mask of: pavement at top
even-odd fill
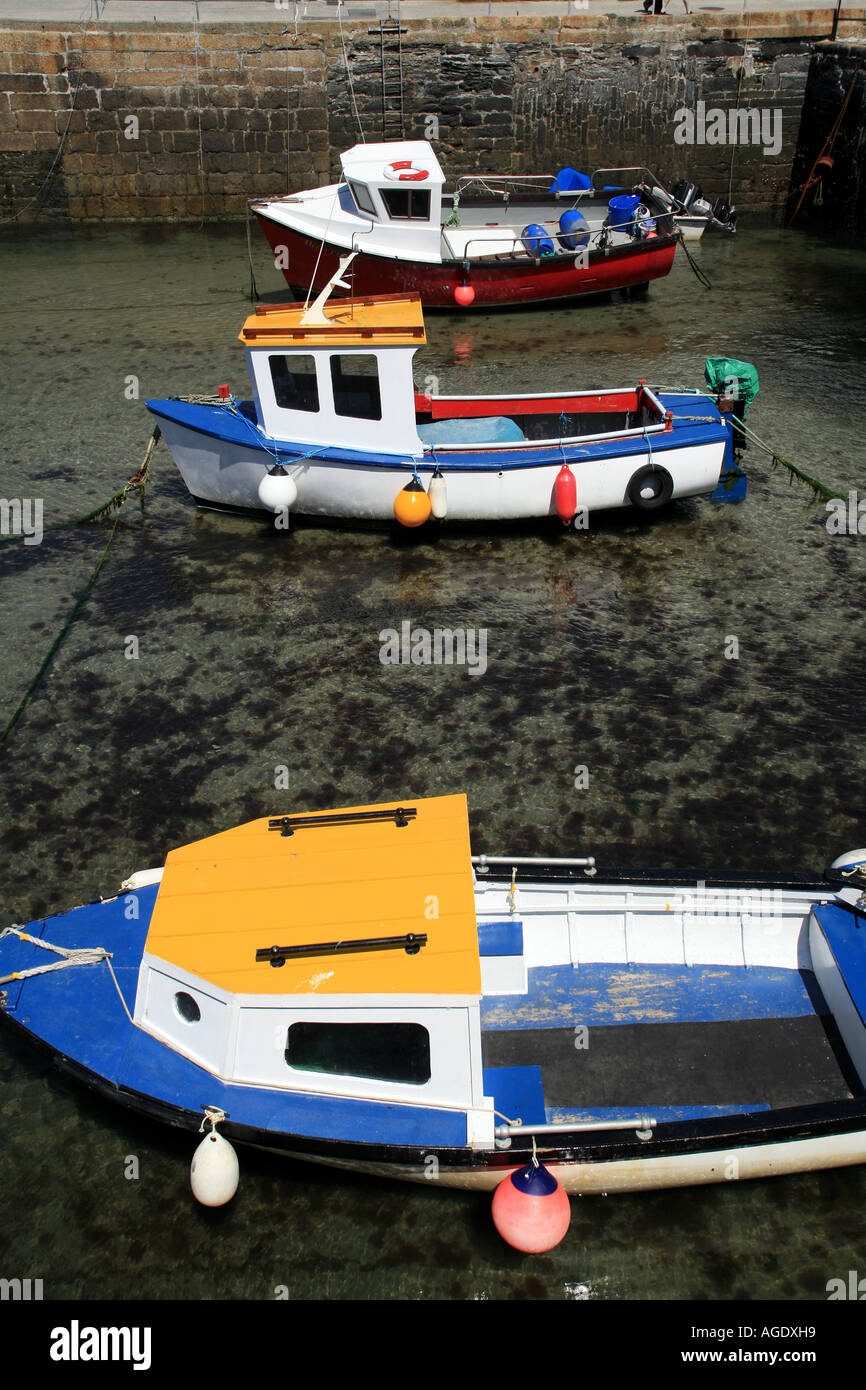
[[[251,23],[313,19],[317,21],[396,18],[407,21],[439,17],[466,18],[490,15],[508,17],[610,14],[645,17],[641,0],[177,0],[175,0],[0,0],[0,20],[28,21],[34,23],[85,23],[92,21],[119,28],[131,23]],[[690,14],[697,17],[718,16],[720,27],[725,21],[803,11],[816,18],[820,14],[833,14],[835,4],[816,5],[815,0],[687,0],[664,0],[667,21],[680,24]],[[839,22],[858,21],[866,38],[863,5],[843,0]],[[648,22],[658,21],[660,16],[647,16]]]

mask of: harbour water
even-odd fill
[[[585,533],[550,524],[510,529],[402,534],[299,526],[286,534],[257,521],[197,510],[161,447],[143,516],[135,499],[126,505],[106,565],[29,706],[2,749],[0,923],[20,922],[113,892],[128,873],[160,863],[170,847],[259,815],[466,791],[476,852],[595,856],[604,865],[821,871],[839,852],[866,843],[863,620],[866,534],[830,534],[826,507],[754,449],[744,456],[750,496],[739,506],[683,501],[659,517],[593,516]],[[0,1034],[0,1270],[44,1279],[45,1298],[273,1299],[278,1288],[294,1299],[825,1299],[827,1281],[866,1267],[866,1169],[653,1194],[575,1199],[570,1234],[552,1253],[527,1259],[506,1248],[492,1229],[488,1199],[427,1185],[404,1186],[242,1152],[240,1193],[225,1211],[198,1209],[187,1188],[193,1138],[153,1127],[55,1080],[40,1057]],[[250,303],[244,227],[24,230],[1,243],[4,336],[1,495],[44,500],[43,543],[0,543],[1,727],[12,714],[105,547],[111,522],[47,530],[104,502],[138,466],[151,428],[145,398],[248,385],[237,332]],[[860,246],[746,225],[735,239],[707,236],[694,253],[714,286],[704,290],[683,260],[645,298],[493,315],[431,316],[416,380],[445,393],[626,385],[702,386],[705,355],[731,355],[757,364],[761,388],[748,420],[764,440],[844,496],[863,487],[866,366],[866,256]],[[403,623],[486,632],[486,669],[382,664],[380,632]],[[253,247],[258,289],[271,300],[286,294],[262,247]]]

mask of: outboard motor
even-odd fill
[[[730,232],[736,232],[737,211],[723,198],[719,196],[712,208],[712,219]]]
[[[695,200],[702,198],[702,191],[700,187],[685,180],[680,180],[671,191],[672,196],[679,205],[683,212],[689,211]]]
[[[716,394],[716,401],[721,414],[732,414],[735,421],[745,422],[747,407],[758,393],[758,372],[752,364],[727,357],[712,357],[705,360],[705,378],[707,383]],[[747,446],[747,440],[743,431],[734,426],[733,437],[735,452],[742,452]]]

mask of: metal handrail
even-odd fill
[[[652,187],[658,187],[667,192],[664,186],[654,173],[645,166],[626,166],[622,167],[603,168],[595,170],[590,177],[591,183],[591,191],[596,192],[603,191],[595,187],[595,181],[597,177],[613,174],[632,174],[647,175]]]
[[[536,253],[528,251],[524,245],[521,237],[514,237],[511,242],[511,251],[489,252],[488,254],[507,255],[516,254],[518,250],[531,259],[541,259]],[[601,249],[607,228],[601,228],[588,233],[588,241],[586,246],[579,249],[589,251],[594,237],[596,249]],[[485,239],[479,238],[470,238],[466,242],[460,255],[462,261],[470,258],[470,247],[477,243],[482,247],[486,244]],[[554,250],[554,255],[558,253],[567,256],[575,255],[573,248],[560,247]],[[549,232],[550,239],[555,243],[560,239],[560,232]],[[528,238],[533,241],[541,238]],[[479,254],[484,254],[483,248]]]
[[[482,184],[494,183],[515,185],[522,184],[548,183],[557,178],[556,174],[519,175],[506,175],[498,173],[495,174],[481,174],[458,176],[455,182],[455,188],[457,192],[465,191],[474,183]]]
[[[481,854],[471,856],[472,863],[478,865],[478,871],[482,873],[487,872],[488,866],[501,864],[506,866],[527,865],[531,866],[536,865],[572,867],[582,867],[595,872],[595,856],[575,858],[549,858],[534,856],[496,856]]]
[[[630,1119],[598,1121],[589,1121],[560,1124],[523,1124],[519,1126],[506,1124],[495,1127],[495,1137],[500,1138],[508,1138],[525,1134],[548,1134],[613,1130],[633,1130],[646,1134],[657,1126],[657,1119],[647,1116],[638,1116]]]

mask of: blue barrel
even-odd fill
[[[527,253],[533,256],[546,256],[553,255],[555,251],[553,240],[541,224],[528,224],[521,233],[521,241]]]
[[[640,204],[640,197],[633,195],[620,195],[609,200],[609,216],[608,223],[611,228],[625,231],[630,230],[635,210]]]
[[[559,238],[562,245],[571,250],[587,246],[589,241],[589,225],[582,213],[574,209],[568,209],[562,214],[559,224],[560,231]]]

